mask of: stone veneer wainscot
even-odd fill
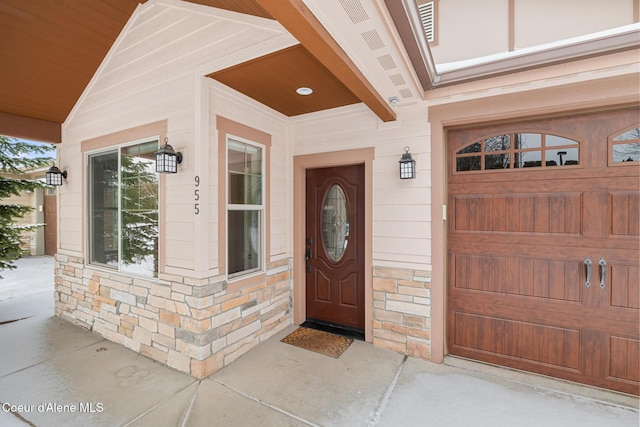
[[[431,277],[430,272],[424,271],[393,268],[385,268],[375,267],[373,273],[373,344],[382,347],[427,360],[431,360],[431,295],[430,291]]]
[[[150,358],[200,379],[229,364],[252,348],[292,323],[292,261],[288,258],[268,264],[267,282],[237,290],[227,291],[227,282],[219,277],[201,280],[160,273],[158,279],[137,278],[84,265],[84,259],[58,254],[55,260],[55,312],[57,316],[89,329],[111,341],[122,345]]]

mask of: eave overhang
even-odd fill
[[[421,24],[419,12],[415,0],[384,0],[396,27],[422,87],[426,91],[439,87],[457,84],[509,74],[571,61],[576,61],[596,56],[605,55],[628,50],[638,49],[640,45],[640,23],[633,24],[611,30],[534,47],[455,63],[437,65],[433,58]]]

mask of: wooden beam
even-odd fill
[[[395,112],[370,83],[345,52],[303,2],[302,0],[256,0],[258,4],[279,22],[325,67],[363,102],[382,120],[386,122],[395,120],[396,116]]]
[[[57,143],[61,143],[61,124],[59,123],[1,112],[0,113],[0,134],[7,136],[43,142]]]

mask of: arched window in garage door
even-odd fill
[[[636,162],[640,161],[640,126],[636,125],[617,134],[609,139],[610,150],[609,151],[609,165],[620,166],[627,166],[632,165]]]
[[[456,172],[463,172],[504,169],[539,168],[563,166],[575,166],[580,164],[579,157],[579,142],[566,137],[551,134],[530,132],[516,133],[490,136],[469,143],[457,152],[455,157],[456,165]]]

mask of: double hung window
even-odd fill
[[[88,242],[90,263],[123,272],[156,277],[158,272],[158,212],[158,176],[155,171],[155,152],[158,148],[158,141],[153,139],[120,146],[88,155]]]
[[[227,253],[228,273],[229,277],[237,277],[263,270],[265,201],[264,192],[264,148],[260,145],[228,136],[227,141]]]

